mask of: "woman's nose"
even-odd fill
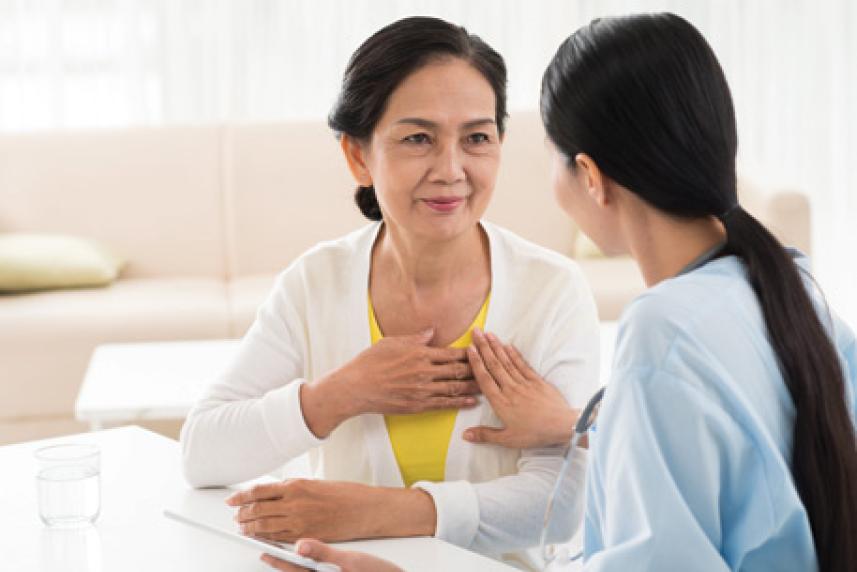
[[[431,180],[439,183],[450,184],[462,181],[465,177],[462,149],[455,142],[438,146],[435,156]]]

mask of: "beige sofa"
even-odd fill
[[[121,277],[112,287],[0,296],[0,443],[84,428],[73,422],[73,404],[93,348],[104,342],[240,337],[249,326],[276,273],[315,242],[339,236],[365,223],[352,203],[352,185],[337,144],[323,121],[302,123],[185,127],[5,135],[0,138],[0,232],[24,231],[69,233],[99,239],[130,260]],[[530,239],[570,256],[574,254],[576,230],[553,203],[543,131],[535,113],[515,113],[510,122],[496,194],[486,217]],[[593,258],[580,261],[592,284],[602,319],[616,319],[622,308],[643,287],[631,260]],[[805,199],[796,193],[747,194],[744,201],[790,243],[809,250],[809,212]]]

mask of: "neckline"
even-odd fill
[[[708,249],[694,259],[678,272],[677,277],[687,274],[703,266],[709,262],[719,257],[725,250],[727,244],[726,240],[719,242],[712,247]]]
[[[491,296],[490,290],[475,317],[470,324],[462,334],[446,347],[453,347],[464,342],[471,333],[473,329],[480,324],[484,324],[487,317],[487,312]],[[371,333],[378,332],[379,340],[385,337],[379,326],[374,310],[374,306],[372,302],[371,295],[367,292],[368,307]]]

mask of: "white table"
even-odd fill
[[[239,340],[202,340],[194,341],[123,343],[105,344],[97,347],[92,357],[75,405],[75,415],[78,420],[89,422],[91,430],[101,429],[106,422],[125,423],[147,419],[183,419],[202,392],[224,368],[237,350]]]
[[[99,430],[107,423],[126,423],[148,419],[184,419],[198,397],[227,364],[237,349],[239,340],[203,340],[195,341],[153,342],[105,344],[97,347],[93,354],[75,406],[76,419],[89,422],[91,430]],[[600,358],[601,384],[606,384],[610,370],[617,327],[616,322],[602,322],[600,329],[601,354]]]
[[[179,443],[137,427],[124,427],[100,432],[0,447],[0,569],[18,572],[114,572],[188,571],[211,572],[268,571],[273,570],[260,561],[258,551],[168,519],[162,515],[163,508],[176,502],[202,504],[221,521],[228,522],[233,510],[222,503],[228,489],[192,490],[184,482],[180,472]],[[102,512],[95,526],[74,530],[55,530],[44,527],[38,517],[34,472],[33,451],[41,446],[59,442],[99,443],[102,451]],[[512,571],[509,566],[432,538],[413,538],[345,543],[348,548],[366,551],[393,561],[408,571]]]

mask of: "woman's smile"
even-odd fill
[[[434,211],[441,213],[450,213],[456,211],[459,207],[463,205],[465,201],[465,197],[429,197],[431,198],[419,199],[420,201]]]

